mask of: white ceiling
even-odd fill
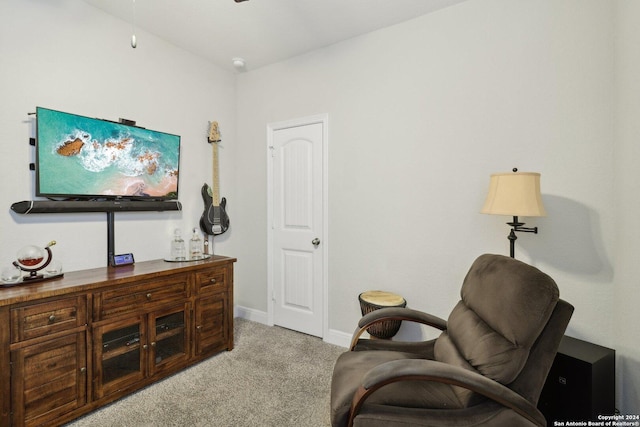
[[[255,69],[273,63],[378,29],[402,22],[467,0],[253,0],[237,3],[232,0],[83,0],[88,3],[112,15],[132,23],[132,34],[135,7],[135,26],[207,59],[228,70],[234,70],[231,58],[240,57],[246,60],[245,70]],[[137,49],[144,49],[144,37],[137,34]],[[130,43],[131,34],[123,35],[123,43]]]

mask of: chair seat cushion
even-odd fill
[[[380,350],[381,351],[362,351],[346,352],[339,356],[333,372],[331,395],[331,409],[332,425],[346,425],[351,402],[366,373],[371,369],[389,361],[404,359],[423,359],[420,355],[415,353]],[[365,406],[371,404],[388,405],[412,408],[426,407],[440,409],[451,408],[461,408],[462,405],[451,385],[431,382],[403,381],[403,382],[386,385],[369,397]]]

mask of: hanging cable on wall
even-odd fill
[[[137,40],[135,32],[136,28],[136,6],[135,8],[136,3],[135,0],[132,0],[132,30],[131,43],[131,47],[135,49],[137,46]]]

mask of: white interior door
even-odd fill
[[[269,242],[270,263],[270,316],[274,324],[316,336],[322,337],[325,327],[325,307],[326,295],[325,270],[326,247],[325,200],[325,176],[324,150],[326,131],[326,120],[307,123],[302,119],[301,123],[271,127],[269,132],[270,168],[270,196],[271,226]]]

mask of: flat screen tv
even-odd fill
[[[171,200],[178,199],[180,136],[110,121],[98,119],[37,107],[36,170],[36,195],[41,197],[85,200],[100,199]]]

